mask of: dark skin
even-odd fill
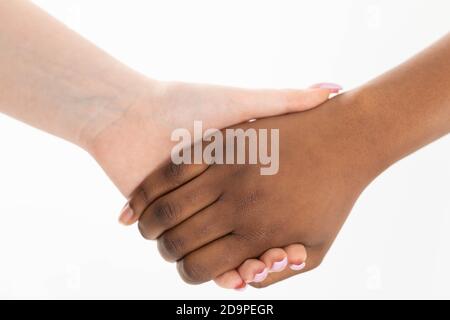
[[[180,275],[186,282],[196,284],[211,280],[239,266],[247,259],[257,257],[269,248],[285,246],[294,243],[302,243],[308,251],[308,262],[303,272],[313,269],[319,265],[330,247],[357,199],[370,182],[392,164],[400,159],[450,132],[450,35],[400,66],[359,88],[339,96],[308,112],[265,119],[237,126],[241,128],[276,128],[280,130],[280,168],[277,175],[261,177],[258,165],[174,165],[169,162],[151,174],[135,191],[130,204],[140,216],[139,229],[145,238],[157,240],[161,256],[170,261],[176,261]],[[265,286],[299,273],[291,270],[270,274],[265,281],[255,286]]]

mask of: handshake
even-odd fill
[[[155,83],[164,87],[159,98],[147,97],[130,107],[129,117],[115,122],[114,126],[95,137],[94,155],[117,184],[131,198],[120,214],[120,221],[129,226],[137,221],[143,238],[157,241],[160,254],[168,261],[177,263],[180,275],[187,283],[201,283],[213,279],[224,288],[242,289],[248,284],[262,286],[313,268],[318,265],[351,206],[357,188],[337,190],[346,183],[343,169],[350,176],[351,166],[338,167],[335,159],[341,151],[335,143],[354,133],[335,134],[335,140],[325,140],[323,136],[337,121],[338,111],[345,111],[344,101],[350,109],[350,96],[331,100],[313,112],[301,112],[319,105],[341,89],[338,85],[327,83],[317,84],[306,90],[266,90],[256,91],[230,88],[171,83],[167,84]],[[334,200],[337,192],[346,193],[345,207],[338,207]],[[139,172],[134,179],[122,180],[130,170],[130,164],[133,172]],[[330,212],[329,208],[334,202],[336,212]],[[157,121],[150,120],[155,115],[162,117]],[[128,135],[129,131],[136,132],[135,136]],[[118,147],[117,140],[125,141]],[[341,171],[337,177],[332,171]],[[221,131],[214,128],[229,127]]]
[[[448,36],[438,43],[399,67],[355,89],[328,99],[330,94],[338,93],[340,86],[329,83],[322,83],[305,90],[249,90],[177,83],[152,82],[150,91],[157,94],[141,94],[120,118],[89,140],[93,141],[90,151],[129,200],[121,212],[120,221],[127,226],[138,222],[139,231],[145,239],[156,240],[160,254],[169,262],[176,262],[179,274],[187,283],[198,284],[211,280],[225,288],[242,289],[249,285],[263,287],[319,266],[359,196],[368,184],[393,163],[427,143],[449,132],[450,98],[448,92],[438,97],[433,89],[418,85],[434,81],[435,73],[417,71],[444,69],[449,71],[450,40]],[[442,60],[432,52],[442,52]],[[199,119],[206,130],[202,135]],[[214,128],[228,128],[221,131]]]
[[[120,222],[126,225],[137,224],[144,239],[156,240],[161,257],[176,264],[181,277],[188,283],[197,284],[212,280],[223,288],[242,289],[248,285],[264,287],[319,266],[358,198],[370,182],[395,162],[450,132],[450,34],[446,36],[408,61],[367,83],[331,98],[342,87],[329,83],[321,83],[304,90],[250,90],[217,86],[155,81],[134,72],[57,22],[28,1],[2,1],[0,5],[2,28],[0,60],[0,111],[79,145],[92,155],[128,200],[120,215]],[[17,25],[16,16],[27,17],[27,23]]]

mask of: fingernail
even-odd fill
[[[134,214],[134,213],[132,209],[129,204],[128,202],[123,208],[120,214],[119,218],[119,222],[122,224],[126,225],[130,223],[133,218]]]
[[[319,83],[312,86],[312,88],[316,88],[329,89],[332,93],[336,93],[342,90],[342,86],[338,85],[339,84],[325,82],[323,83]]]
[[[283,260],[279,261],[273,263],[272,266],[270,270],[270,272],[277,272],[281,271],[287,266],[288,262],[288,260],[286,256]]]
[[[303,263],[299,264],[292,264],[289,266],[291,270],[298,271],[302,270],[305,266],[306,265],[304,261]]]
[[[256,283],[264,281],[267,277],[268,273],[268,269],[266,267],[263,271],[255,275],[252,281],[250,282],[256,282]]]
[[[238,286],[234,288],[234,290],[242,292],[243,291],[246,289],[246,283],[243,281],[241,281],[241,282]]]

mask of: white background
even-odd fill
[[[372,184],[362,196],[322,266],[316,271],[297,277],[263,290],[249,289],[244,292],[225,291],[211,283],[199,286],[188,286],[178,278],[175,268],[160,258],[153,243],[144,241],[134,227],[127,229],[117,224],[116,219],[124,200],[90,157],[76,147],[0,115],[0,297],[7,298],[272,298],[302,299],[309,298],[450,298],[450,137],[442,139],[394,166]],[[144,1],[40,0],[35,2],[69,26],[135,69],[156,78],[206,82],[253,87],[302,87],[318,81],[335,81],[349,89],[396,65],[450,30],[450,1],[361,1],[260,1],[210,1]]]

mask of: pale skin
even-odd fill
[[[339,92],[340,86],[330,83],[322,83],[303,90],[253,90],[218,86],[157,81],[140,74],[124,65],[75,33],[34,5],[24,0],[2,0],[0,4],[0,112],[73,143],[90,153],[104,170],[124,196],[128,197],[140,182],[169,157],[172,145],[170,134],[176,128],[192,128],[193,120],[202,120],[204,128],[222,128],[256,118],[307,110],[316,106],[327,100],[330,94]],[[253,262],[255,266],[271,266],[278,261],[289,257],[289,263],[294,264],[306,258],[304,247],[299,244],[271,250]],[[139,217],[125,210],[119,220],[124,224],[133,224]],[[217,282],[225,287],[223,280],[226,276]],[[244,267],[241,274],[247,274]]]

